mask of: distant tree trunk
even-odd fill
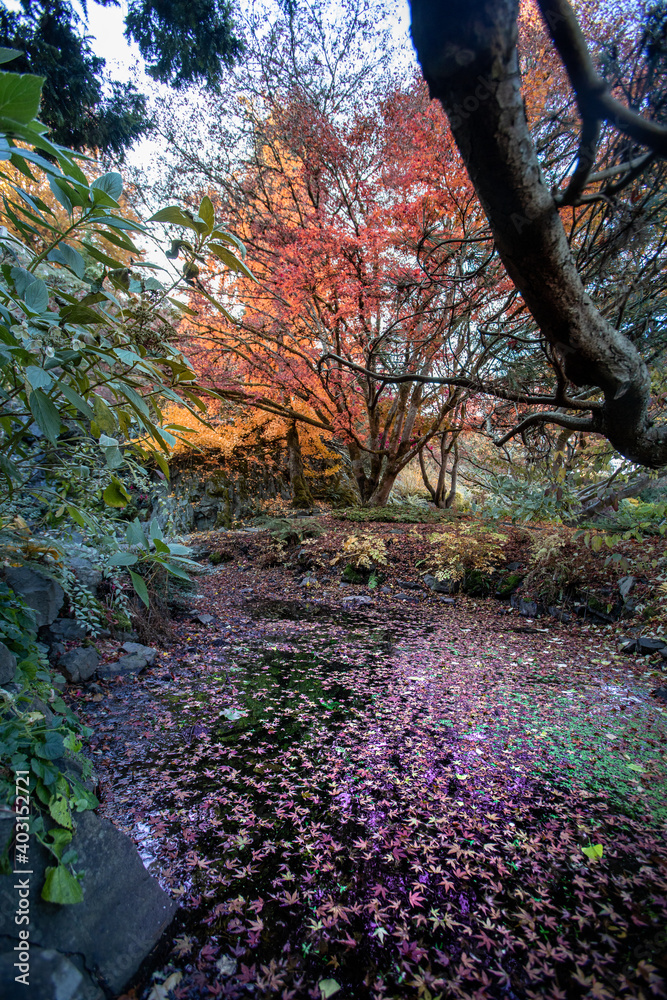
[[[292,503],[297,508],[309,508],[313,506],[313,499],[304,474],[304,469],[300,443],[296,421],[292,421],[287,432],[287,443],[290,483],[292,491]]]
[[[444,431],[440,439],[440,456],[438,480],[435,488],[431,485],[426,468],[422,450],[419,455],[420,467],[423,481],[436,507],[444,509],[452,506],[455,500],[458,471],[459,457],[457,440],[459,432],[455,432],[451,440],[447,441],[448,432]],[[450,488],[448,493],[446,490],[446,476],[449,457],[453,450],[454,459],[450,475]]]
[[[453,444],[453,451],[454,455],[453,462],[450,474],[450,489],[444,501],[444,507],[448,509],[454,505],[456,500],[456,492],[458,476],[459,458],[459,452],[457,438],[455,438]]]

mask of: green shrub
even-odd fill
[[[47,868],[42,898],[54,903],[67,904],[79,902],[83,897],[78,875],[73,867],[76,862],[76,852],[69,847],[75,828],[75,813],[96,807],[99,803],[83,783],[90,774],[90,764],[80,753],[82,740],[92,732],[82,725],[64,703],[54,683],[54,679],[37,645],[34,614],[4,583],[0,583],[0,639],[17,657],[17,672],[14,682],[6,689],[0,688],[0,743],[3,749],[3,764],[0,768],[0,803],[12,809],[16,802],[16,771],[24,771],[28,775],[29,811],[25,816],[28,831],[52,854],[55,864]],[[4,871],[11,870],[7,856],[1,860]],[[60,763],[66,761],[70,764],[66,774]],[[73,775],[70,770],[77,770],[83,781]],[[19,844],[16,852],[20,860]]]

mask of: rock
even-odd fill
[[[620,637],[618,641],[619,643],[619,650],[623,653],[633,653],[637,651],[637,639],[626,637]]]
[[[48,658],[53,662],[57,662],[67,651],[66,646],[61,642],[55,642],[49,647],[48,654]]]
[[[572,616],[567,612],[563,611],[555,606],[549,606],[548,609],[550,615],[559,621],[564,623],[568,623],[572,620]]]
[[[99,655],[93,647],[77,647],[60,657],[58,665],[70,682],[78,682],[88,680],[93,674],[99,665]]]
[[[403,588],[407,590],[421,590],[421,584],[417,582],[399,580],[395,580],[395,586]]]
[[[54,580],[26,567],[8,567],[3,570],[1,574],[7,584],[16,594],[21,596],[28,606],[34,611],[37,627],[51,624],[56,618],[64,602],[64,592],[62,586]]]
[[[368,596],[364,595],[351,595],[342,599],[343,603],[347,605],[356,604],[368,605],[372,604],[372,598]]]
[[[139,674],[148,666],[148,660],[141,653],[131,653],[117,660],[100,665],[97,669],[97,673],[100,678]]]
[[[313,576],[306,576],[300,581],[299,586],[304,587],[308,587],[317,584],[317,579]]]
[[[74,619],[61,618],[56,620],[49,626],[48,633],[60,641],[81,640],[85,638],[87,632],[86,625]]]
[[[618,579],[618,588],[622,598],[625,599],[633,588],[636,582],[634,576],[629,575]]]
[[[640,654],[644,655],[648,655],[667,647],[667,641],[658,637],[641,636],[637,640],[637,649]]]
[[[651,692],[653,696],[657,698],[661,701],[667,704],[667,687],[661,687],[655,689]]]
[[[450,595],[456,592],[459,586],[457,581],[447,580],[439,580],[435,577],[429,574],[425,574],[422,578],[423,583],[435,593],[446,594]]]
[[[123,643],[122,648],[129,654],[137,654],[141,655],[149,666],[153,664],[157,655],[157,648],[149,647],[137,642],[128,642]]]
[[[102,582],[103,578],[103,574],[102,569],[97,566],[92,558],[85,556],[71,556],[68,562],[68,567],[73,573],[77,580],[88,590],[94,595]]]
[[[418,602],[419,599],[415,594],[397,593],[394,595],[394,599],[407,601],[415,603]]]
[[[382,586],[379,591],[380,593],[385,594],[390,594],[391,592],[391,587],[389,586]]]
[[[247,596],[254,594],[254,588],[250,587],[245,587],[240,589],[239,593],[242,595]],[[213,620],[211,616],[198,616],[200,621],[204,617],[208,618],[212,621]]]
[[[457,604],[455,598],[449,597],[442,595],[437,595],[440,602],[451,605]]]
[[[0,686],[11,682],[15,675],[17,664],[16,656],[12,653],[4,643],[0,642]]]
[[[76,957],[70,958],[52,949],[41,949],[31,943],[29,949],[29,986],[15,980],[20,971],[13,966],[17,959],[16,952],[11,951],[0,954],[0,990],[4,1000],[27,1000],[31,997],[47,1000],[104,1000],[104,993],[92,980]]]
[[[205,625],[212,623],[214,619],[212,615],[205,613],[200,613],[194,612],[192,615],[193,620],[197,621],[202,624]],[[251,590],[253,588],[243,588],[247,590]]]
[[[64,952],[69,956],[81,956],[85,967],[109,995],[118,996],[151,951],[176,912],[177,907],[145,869],[133,843],[107,820],[87,811],[76,815],[76,831],[71,845],[78,853],[77,868],[85,873],[82,882],[84,902],[62,907],[39,898],[46,867],[53,864],[53,856],[32,837],[30,843],[30,946]],[[14,922],[17,892],[14,886],[18,875],[0,876],[0,940],[4,952],[12,951],[18,939],[19,928]],[[0,820],[0,854],[5,848],[13,832],[12,820]],[[44,1000],[57,1000],[58,993],[26,993],[22,996],[34,996]]]
[[[534,601],[526,600],[517,596],[515,592],[510,599],[511,606],[517,609],[522,616],[533,618],[538,616],[538,604]]]

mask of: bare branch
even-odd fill
[[[501,447],[514,436],[522,433],[529,427],[538,424],[551,423],[571,430],[582,431],[593,431],[597,429],[593,420],[580,417],[571,416],[553,411],[543,411],[545,412],[531,414],[499,439],[493,439],[494,445]]]

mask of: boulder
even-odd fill
[[[26,604],[34,611],[37,627],[51,624],[56,618],[64,602],[64,591],[58,582],[28,567],[7,567],[1,573],[8,586],[18,595],[22,597]]]
[[[394,599],[399,600],[407,601],[415,603],[418,602],[419,599],[415,594],[399,593],[394,594]]]
[[[14,967],[17,957],[15,952],[11,951],[0,954],[0,992],[4,1000],[28,1000],[32,997],[42,1000],[104,1000],[104,993],[92,980],[83,967],[81,960],[75,957],[71,958],[52,949],[43,949],[30,944],[29,951],[29,971],[27,985],[15,980],[20,971]]]
[[[660,687],[652,690],[652,695],[667,705],[667,687]]]
[[[16,671],[17,663],[16,657],[8,648],[4,643],[0,642],[0,685],[9,684],[13,679]]]
[[[637,639],[637,649],[640,654],[644,655],[648,655],[657,651],[660,651],[667,646],[667,640],[657,637],[642,636]]]
[[[354,604],[368,605],[372,604],[372,598],[368,596],[364,595],[351,595],[342,599],[342,603],[348,606]]]
[[[634,576],[629,575],[618,579],[618,589],[624,601],[633,588],[636,581]]]
[[[68,563],[68,567],[73,573],[77,580],[88,590],[94,595],[102,582],[103,578],[103,574],[102,569],[97,566],[91,557],[80,555],[76,555],[69,558]]]
[[[93,647],[77,647],[61,656],[58,662],[58,666],[69,680],[74,683],[87,680],[93,675],[99,664],[99,655]]]
[[[535,601],[527,600],[518,596],[515,592],[511,597],[510,602],[511,606],[517,609],[521,615],[532,618],[537,617],[539,613],[538,605]]]
[[[149,647],[137,642],[125,641],[121,647],[129,654],[137,654],[144,657],[148,666],[153,664],[157,655],[157,648]]]
[[[456,592],[459,586],[457,581],[447,580],[439,580],[435,577],[429,574],[425,574],[422,578],[424,584],[435,593],[450,595]]]
[[[133,843],[107,820],[87,811],[76,815],[76,829],[72,844],[78,855],[77,868],[86,873],[82,879],[83,902],[62,907],[39,898],[46,867],[52,865],[53,857],[32,837],[30,845],[30,944],[46,950],[66,953],[68,957],[80,956],[86,970],[109,995],[118,996],[151,951],[176,912],[177,906],[145,869]],[[0,876],[0,952],[11,952],[17,943],[19,927],[14,923],[17,891],[14,885],[18,875]],[[13,832],[14,825],[11,820],[0,820],[0,854],[4,850]],[[39,996],[41,1000],[54,1000],[59,994],[44,992],[30,994],[26,992],[23,996]]]
[[[83,640],[86,636],[87,632],[86,625],[75,619],[60,618],[53,622],[48,629],[49,635],[54,637],[58,641]]]
[[[122,675],[126,676],[141,673],[148,665],[148,659],[140,653],[130,653],[116,661],[110,662],[100,665],[97,669],[98,676],[102,678],[109,677],[113,677]]]

